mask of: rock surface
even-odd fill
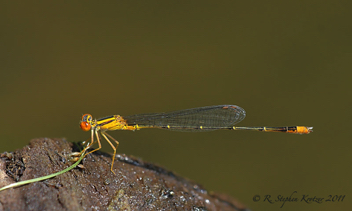
[[[114,166],[115,176],[110,170],[111,156],[98,151],[85,157],[82,162],[83,167],[77,168],[48,180],[6,190],[0,192],[0,210],[90,210],[225,210],[247,210],[235,200],[227,196],[210,193],[197,184],[160,167],[129,156],[117,155]],[[41,138],[32,140],[29,145],[12,153],[3,153],[0,160],[0,187],[16,182],[48,175],[62,170],[73,164],[68,161],[68,155],[73,151],[80,151],[73,144],[62,139]]]

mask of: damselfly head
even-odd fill
[[[82,119],[80,123],[80,126],[83,131],[89,131],[91,128],[92,120],[92,116],[89,114],[84,114],[82,117]]]

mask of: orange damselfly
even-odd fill
[[[80,123],[81,129],[85,131],[91,131],[91,143],[81,152],[84,152],[94,144],[94,136],[96,137],[99,147],[86,154],[87,155],[102,148],[98,132],[103,136],[106,141],[110,144],[114,151],[112,159],[111,171],[114,173],[112,169],[113,168],[114,160],[119,142],[105,132],[107,131],[114,130],[138,130],[144,128],[156,128],[173,130],[178,131],[208,131],[224,129],[227,130],[250,130],[268,132],[279,132],[301,134],[308,134],[312,131],[313,127],[299,126],[269,127],[235,127],[234,125],[245,119],[246,113],[244,109],[235,105],[216,105],[169,112],[163,113],[153,113],[132,115],[123,117],[119,115],[114,115],[99,119],[93,119],[92,115],[88,114],[84,114]],[[110,140],[110,139],[116,143],[116,148]]]

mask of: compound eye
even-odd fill
[[[80,123],[80,128],[84,131],[89,131],[91,129],[91,125],[87,122],[83,121]]]
[[[91,122],[90,121],[92,120],[92,116],[89,114],[84,114],[82,117],[81,121]]]

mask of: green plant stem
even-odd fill
[[[55,173],[45,176],[33,179],[23,181],[15,183],[5,186],[1,188],[0,187],[0,192],[7,189],[24,185],[48,179],[59,175],[69,171],[74,168],[80,163],[84,156],[85,152],[83,152],[80,157],[78,161],[69,167],[59,172]]]

